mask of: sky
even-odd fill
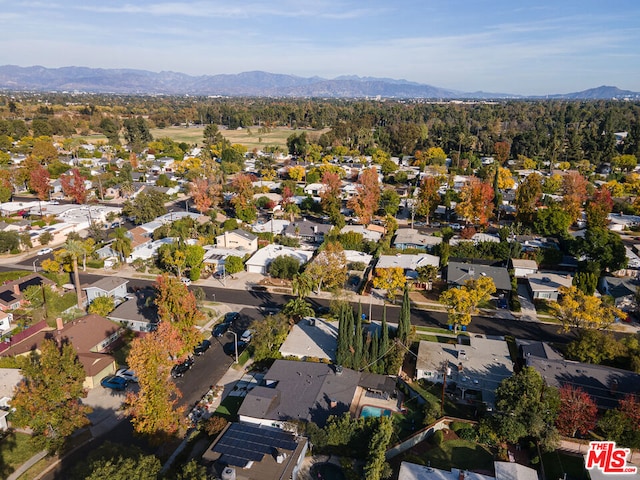
[[[343,74],[400,79],[466,92],[478,91],[532,95],[576,92],[605,84],[628,90],[640,92],[640,0],[536,0],[203,0],[166,1],[160,0],[0,0],[0,65],[59,67],[130,68],[154,71],[172,71],[195,75],[231,74],[257,70],[308,77],[334,78]]]

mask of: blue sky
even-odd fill
[[[614,2],[583,0],[384,0],[246,0],[176,1],[148,0],[56,0],[40,1],[0,0],[0,64],[113,68],[134,68],[155,71],[175,71],[193,75],[231,73],[258,70],[276,73],[333,78],[340,75],[353,75],[396,78],[458,90],[529,94],[568,93],[607,84],[640,92],[640,0],[621,0]]]

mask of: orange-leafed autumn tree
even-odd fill
[[[372,167],[363,171],[360,177],[355,196],[348,201],[348,207],[354,210],[356,216],[360,218],[360,223],[367,225],[370,223],[375,212],[378,207],[380,196],[380,189],[378,181],[378,173],[376,168]]]
[[[420,215],[425,216],[428,224],[430,215],[435,211],[440,201],[440,196],[439,192],[440,184],[440,179],[432,176],[425,176],[421,182],[417,200],[417,205],[416,212]]]
[[[77,204],[82,204],[86,203],[87,193],[86,187],[84,183],[86,178],[82,176],[77,168],[72,169],[70,174],[60,176],[60,180],[62,188],[65,195],[72,198]]]
[[[491,186],[474,177],[468,184],[463,187],[460,193],[460,200],[456,206],[456,213],[467,222],[476,223],[483,225],[487,224],[493,209],[493,204],[494,192]]]
[[[560,397],[560,407],[558,416],[556,420],[556,425],[560,433],[567,436],[574,437],[578,433],[585,435],[596,426],[596,421],[597,407],[593,399],[585,391],[578,387],[567,384],[563,386],[559,389]]]
[[[509,157],[511,146],[508,142],[504,141],[494,142],[494,154],[499,165],[503,165],[507,161]]]
[[[320,182],[325,186],[320,195],[321,199],[321,204],[323,211],[326,215],[330,215],[336,212],[340,213],[341,199],[341,194],[340,190],[342,185],[342,182],[339,175],[335,172],[325,171]]]
[[[591,229],[596,228],[606,228],[609,222],[608,215],[612,212],[614,203],[610,191],[607,187],[603,186],[594,192],[593,196],[589,201],[586,208],[586,213],[587,227]]]
[[[42,216],[42,207],[40,202],[47,199],[49,197],[50,187],[50,182],[49,184],[50,176],[49,171],[42,166],[38,165],[35,169],[31,170],[29,181],[30,188],[35,192],[39,202],[40,208],[40,213]]]
[[[131,391],[127,393],[126,403],[126,410],[137,433],[149,437],[151,444],[161,444],[178,436],[185,423],[184,407],[177,407],[177,401],[181,395],[175,384],[170,377],[170,372],[174,362],[170,357],[169,352],[177,352],[183,350],[184,343],[176,326],[169,322],[161,322],[156,331],[150,333],[144,337],[134,339],[127,359],[129,367],[137,374],[139,388],[137,392]]]
[[[167,351],[171,356],[179,359],[190,353],[201,340],[200,332],[196,328],[197,323],[204,319],[204,315],[198,308],[194,294],[178,279],[167,274],[157,276],[156,285],[156,297],[155,302],[158,308],[158,316],[162,322],[170,323],[176,327],[184,346],[179,351]]]
[[[573,223],[578,219],[583,205],[587,198],[587,186],[588,182],[583,175],[576,171],[569,171],[563,178],[562,192],[563,196],[562,204],[563,208],[569,215],[571,219],[571,223]]]

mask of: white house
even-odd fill
[[[85,290],[87,297],[87,303],[90,304],[95,298],[108,296],[117,299],[124,299],[127,294],[127,285],[129,281],[123,278],[111,277],[105,277],[82,289]]]
[[[0,332],[5,332],[11,329],[11,323],[13,320],[13,314],[8,312],[0,311]]]
[[[245,264],[247,272],[253,273],[257,273],[265,275],[268,273],[268,267],[275,258],[282,256],[289,256],[297,259],[300,263],[302,265],[306,264],[313,256],[313,251],[307,250],[302,250],[275,244],[270,244],[265,247],[257,251]]]
[[[559,288],[564,287],[569,288],[572,284],[572,277],[569,275],[564,275],[548,272],[541,272],[537,273],[527,275],[528,288],[532,298],[534,299],[542,299],[554,301],[557,301],[559,297]]]
[[[241,250],[245,253],[254,253],[258,248],[258,237],[252,233],[239,229],[228,231],[216,237],[216,246],[227,249],[236,249]],[[241,252],[240,256],[243,256]]]
[[[519,259],[511,259],[511,265],[514,272],[514,276],[517,278],[526,278],[528,275],[538,273],[538,266],[535,260]]]

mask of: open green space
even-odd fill
[[[546,478],[564,478],[564,474],[573,480],[587,480],[589,477],[584,467],[584,460],[582,456],[572,455],[556,451],[542,454],[543,465]]]
[[[215,413],[229,421],[236,421],[237,413],[245,397],[227,395],[223,400],[216,410]]]
[[[41,450],[37,447],[30,441],[30,435],[17,432],[11,432],[4,436],[0,441],[0,475],[4,478],[34,455]]]
[[[493,471],[494,456],[487,448],[476,443],[460,439],[447,441],[425,452],[421,457],[425,464],[429,464],[433,467],[440,469],[451,470],[451,468],[456,468],[464,470],[482,470]],[[550,478],[558,478],[556,477],[547,477]]]
[[[31,274],[31,272],[25,271],[8,271],[4,272],[0,272],[0,283],[3,283],[7,281],[11,281],[27,276]]]

